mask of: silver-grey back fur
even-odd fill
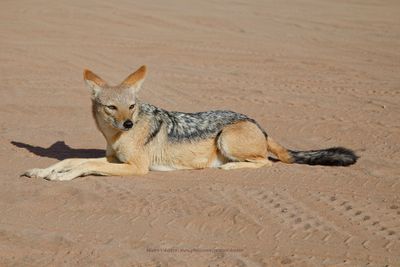
[[[146,103],[141,103],[139,107],[140,114],[150,118],[151,130],[146,144],[150,142],[158,133],[163,125],[165,126],[168,134],[168,141],[172,142],[191,141],[196,141],[204,139],[217,137],[217,136],[225,126],[241,121],[249,121],[255,123],[264,133],[267,136],[264,130],[252,119],[242,114],[230,111],[220,110],[202,112],[192,113],[188,113],[172,111],[167,111]]]

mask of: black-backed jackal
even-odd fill
[[[137,96],[146,75],[146,67],[142,66],[117,86],[111,86],[98,76],[89,70],[84,70],[84,79],[92,94],[92,104],[93,116],[97,126],[107,141],[106,157],[93,159],[67,159],[44,169],[32,169],[24,173],[25,176],[64,181],[87,175],[108,175],[117,176],[146,174],[150,170],[165,171],[185,169],[197,169],[215,167],[227,170],[241,168],[257,168],[271,165],[267,155],[268,151],[276,155],[279,160],[285,163],[298,163],[314,165],[327,165],[346,166],[356,163],[357,157],[350,149],[339,147],[320,150],[304,151],[294,151],[286,149],[269,137],[256,121],[242,114],[221,110],[193,113],[171,112],[140,101]]]

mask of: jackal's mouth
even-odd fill
[[[109,125],[110,126],[116,130],[121,131],[125,131],[125,129],[121,123],[119,123],[112,118],[109,118],[107,121]]]
[[[128,128],[124,126],[124,122],[119,123],[114,121],[111,121],[111,126],[117,130],[122,131],[128,131],[133,127]]]

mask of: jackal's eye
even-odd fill
[[[129,106],[129,109],[132,110],[135,106],[135,104],[133,104]]]
[[[117,107],[113,105],[107,105],[106,107],[111,110],[117,110]]]

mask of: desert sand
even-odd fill
[[[315,0],[293,1],[44,1],[2,1],[0,11],[0,100],[1,130],[0,149],[0,266],[332,266],[400,266],[400,15],[400,1],[323,1]],[[101,157],[104,153],[105,141],[92,120],[90,94],[82,79],[82,70],[87,67],[112,83],[116,84],[142,64],[148,64],[149,74],[141,92],[141,99],[165,109],[190,112],[212,109],[228,109],[244,113],[257,120],[275,140],[292,149],[316,149],[340,145],[354,149],[360,157],[358,164],[348,167],[326,167],[276,163],[267,168],[226,171],[215,169],[191,171],[153,172],[143,177],[84,177],[66,183],[19,177],[26,169],[47,166],[68,157]]]

